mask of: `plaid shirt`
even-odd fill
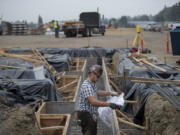
[[[79,111],[85,111],[89,112],[92,117],[96,122],[97,118],[97,111],[98,107],[93,106],[89,103],[88,98],[90,96],[94,96],[97,100],[97,89],[96,84],[92,82],[87,79],[83,82],[83,83],[80,88],[79,106]]]

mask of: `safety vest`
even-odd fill
[[[57,21],[54,21],[54,25],[53,23],[54,27],[54,29],[58,28],[58,24]]]

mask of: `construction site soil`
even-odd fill
[[[162,97],[156,93],[153,93],[148,99],[145,106],[145,117],[148,117],[149,119],[149,124],[150,130],[149,130],[152,135],[180,135],[180,111],[179,111],[167,101]]]
[[[35,122],[34,111],[31,106],[19,107],[14,107],[6,105],[6,99],[5,101],[4,97],[0,96],[0,131],[0,135],[40,135],[40,134],[38,130],[35,126]]]

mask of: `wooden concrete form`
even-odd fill
[[[65,75],[81,75],[83,81],[85,78],[86,71],[87,65],[87,59],[85,58],[72,58],[72,62],[73,64],[72,65],[74,66],[70,66],[68,71],[65,72]]]
[[[77,75],[66,75],[62,76],[58,81],[58,84],[56,85],[61,86],[57,88],[57,90],[60,94],[63,100],[63,101],[67,101],[74,102],[74,104],[77,100],[78,95],[79,91],[79,89],[81,81],[81,76]]]
[[[39,129],[40,130],[42,135],[70,135],[70,130],[71,116],[69,112],[70,110],[66,109],[69,107],[66,105],[70,103],[66,103],[64,104],[60,103],[59,102],[59,107],[53,108],[53,109],[48,107],[53,106],[55,105],[53,104],[58,104],[57,102],[43,102],[39,109],[35,114],[36,120],[36,124]],[[63,110],[61,105],[65,105],[68,107],[64,107]],[[71,104],[70,105],[71,107]]]
[[[120,95],[123,91],[122,88],[124,87],[121,88],[113,81],[110,79],[118,79],[122,81],[120,82],[125,83],[121,80],[123,80],[122,78],[122,74],[120,77],[116,74],[118,73],[113,72],[112,68],[111,70],[112,66],[114,66],[114,65],[113,61],[112,63],[106,62],[113,59],[110,58],[106,59],[108,58],[103,58],[104,63],[107,73],[108,78],[110,85],[111,90],[113,91],[115,88],[115,92],[116,90]],[[121,85],[124,86],[124,84]]]
[[[130,126],[138,128],[142,130],[146,130],[147,128],[143,126],[138,125],[133,123],[131,119],[125,114],[121,112],[118,110],[114,111],[113,112],[113,117],[115,130],[114,128],[113,133],[119,134],[121,135],[125,135],[125,133],[120,130],[119,127],[119,122],[126,124]],[[111,88],[110,84],[114,86],[116,89],[117,90],[118,90],[117,86],[108,78],[112,77],[112,73],[111,71],[109,75],[108,72],[109,70],[110,72],[110,68],[109,67],[107,72],[106,60],[107,59],[103,58],[103,65],[105,77],[104,79],[105,83],[106,90],[111,91],[112,91],[112,86]],[[137,107],[139,102],[137,101],[131,101],[125,100],[125,104],[126,103],[134,104],[135,108],[135,112],[136,111],[136,107]],[[124,79],[124,77],[120,76],[120,79]],[[123,118],[118,117],[118,115],[122,116]],[[118,75],[113,75],[116,76]]]
[[[83,72],[84,71],[87,60],[84,58],[72,58],[72,66],[69,67],[69,72]]]
[[[113,65],[113,60],[114,59],[108,58],[109,59],[105,58],[103,59],[104,63],[107,73],[108,78],[110,85],[110,90],[113,91],[115,90],[116,91],[120,94],[122,93],[125,88],[126,84],[126,73],[124,68],[124,70],[122,74],[120,75],[119,75],[116,73],[112,72],[112,68],[111,70],[112,67],[109,67],[109,64]],[[125,99],[125,103],[132,104],[134,105],[134,115],[136,112],[137,108],[139,104],[139,97],[138,99],[134,101],[126,100]],[[111,80],[112,79],[116,79],[117,77],[118,79],[121,83],[122,87],[121,85],[122,91],[120,88],[116,83]],[[112,61],[111,63],[106,62],[108,61]]]
[[[113,135],[123,135],[123,131],[122,133],[119,129],[119,124],[117,118],[116,112],[113,110],[113,117],[111,123],[112,121],[111,126],[112,124]],[[103,71],[104,81],[106,91],[111,91],[110,82],[109,84],[108,74],[106,69],[105,58],[102,58],[102,63],[103,69],[104,73]]]

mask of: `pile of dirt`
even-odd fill
[[[171,104],[162,97],[156,93],[153,93],[148,99],[145,106],[145,117],[148,117],[150,122],[149,126],[150,128],[150,134],[157,135],[180,135],[180,111],[179,111]]]
[[[40,135],[39,131],[36,129],[35,124],[34,113],[32,108],[28,106],[26,107],[10,107],[5,104],[2,101],[2,97],[0,97],[0,135]]]

